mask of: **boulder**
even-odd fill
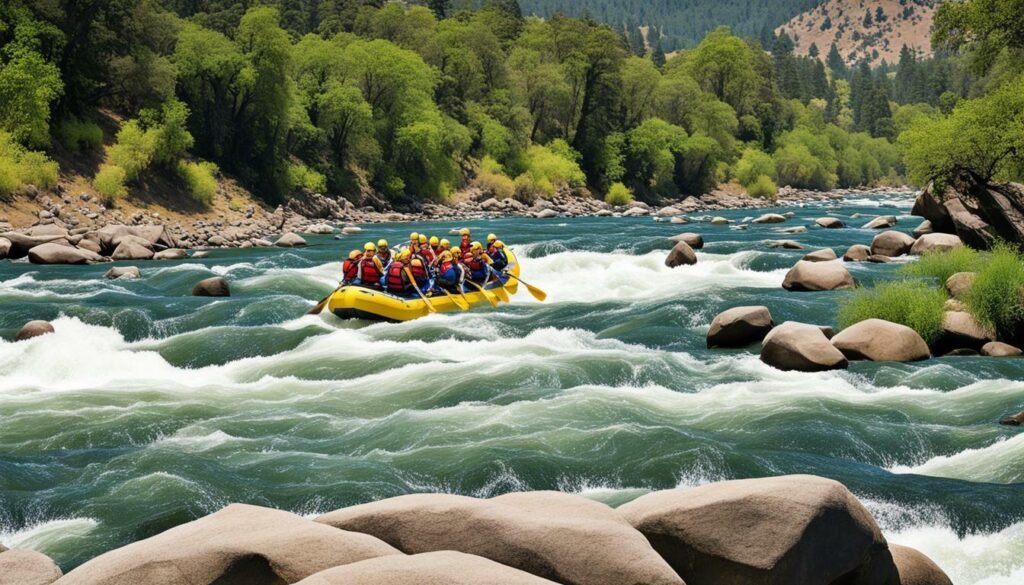
[[[12,247],[12,244],[10,240],[6,238],[0,238],[0,260],[7,258]]]
[[[252,244],[256,247],[272,247],[274,244],[270,241],[262,238],[252,239]],[[193,255],[193,258],[200,257],[198,253]]]
[[[156,253],[153,257],[154,260],[179,260],[188,258],[188,251],[178,248],[171,248]]]
[[[557,218],[559,214],[553,209],[548,208],[539,211],[535,215],[536,218],[543,219]],[[623,216],[637,216],[650,214],[648,211],[641,208],[632,208],[623,213]]]
[[[952,585],[952,582],[942,569],[924,554],[915,549],[901,545],[889,544],[889,550],[898,575],[898,585]]]
[[[48,334],[55,333],[54,327],[48,321],[40,320],[35,320],[27,322],[16,334],[16,340],[21,341]]]
[[[70,235],[67,229],[56,224],[50,223],[35,226],[28,230],[27,234],[34,237],[47,236],[56,236],[62,239],[67,239]]]
[[[700,234],[692,233],[683,233],[672,237],[669,239],[674,242],[684,242],[695,250],[704,248],[704,240]]]
[[[710,219],[710,223],[714,225],[726,225],[730,223],[730,221],[723,217],[717,216]]]
[[[7,253],[7,258],[14,259],[24,258],[28,255],[30,250],[41,245],[58,241],[64,239],[58,235],[50,236],[40,236],[36,237],[30,236],[16,232],[5,232],[0,235],[4,239],[11,243]]]
[[[946,182],[941,191],[933,184],[919,194],[912,211],[913,215],[919,215],[930,221],[936,232],[953,233],[959,236],[964,243],[974,248],[985,249],[990,247],[997,241],[1002,240],[1018,243],[1024,241],[1024,185],[1012,183],[991,183],[969,173],[963,173]]]
[[[707,334],[707,346],[711,348],[720,347],[727,348],[747,346],[761,341],[774,326],[774,322],[768,308],[763,306],[743,306],[729,309],[721,313],[714,318]]]
[[[361,227],[355,226],[346,226],[342,228],[342,234],[347,235],[354,235],[359,234],[363,231]]]
[[[923,360],[931,357],[927,343],[916,331],[903,325],[879,319],[869,319],[857,323],[843,330],[832,338],[831,343],[850,360],[860,360],[906,362]]]
[[[787,218],[780,214],[769,213],[760,216],[753,220],[752,219],[752,223],[757,224],[768,224],[781,223],[785,222]]]
[[[140,270],[134,266],[126,266],[122,267],[113,267],[104,274],[104,277],[108,279],[118,279],[122,278],[127,279],[138,279],[141,275]]]
[[[963,299],[969,291],[972,284],[976,276],[975,272],[959,272],[950,276],[945,283],[945,287],[953,299]]]
[[[867,258],[867,261],[871,263],[888,263],[892,262],[892,258],[888,256],[879,254],[873,254]]]
[[[679,216],[674,216],[670,218],[670,223],[675,224],[685,224],[689,223],[687,219],[683,217]]]
[[[978,353],[986,343],[996,340],[994,334],[976,320],[970,313],[954,311],[944,313],[942,330],[935,342],[934,350],[937,355],[946,355],[954,350],[963,349],[968,349]]]
[[[764,243],[770,248],[779,248],[797,250],[801,250],[805,248],[798,243],[792,240],[768,240]]]
[[[774,328],[768,333],[763,341],[760,357],[763,362],[780,370],[813,372],[837,369],[845,369],[848,365],[848,360],[840,351],[833,346],[823,331],[817,326],[794,322],[787,322]]]
[[[202,280],[193,287],[191,296],[214,297],[230,297],[230,288],[226,279],[222,277],[218,276]]]
[[[296,234],[291,232],[289,232],[282,235],[274,244],[273,246],[290,248],[293,247],[303,247],[307,245],[305,240]]]
[[[810,262],[823,262],[837,260],[837,256],[834,250],[830,248],[819,250],[807,254],[801,259]]]
[[[392,547],[368,535],[338,530],[283,511],[242,504],[232,504],[214,514],[173,528],[155,536],[103,554],[76,568],[63,578],[60,585],[167,585],[272,584],[295,583],[313,574],[338,566],[383,556],[401,554]]]
[[[96,254],[100,254],[102,251],[101,245],[97,241],[93,239],[87,239],[83,237],[78,241],[77,247],[84,250],[87,250]]]
[[[1023,411],[1013,415],[1002,418],[999,422],[1001,425],[1012,426],[1019,426],[1024,425],[1024,411]]]
[[[889,583],[894,569],[885,538],[868,511],[843,485],[832,480],[807,475],[794,475],[767,478],[726,481],[684,490],[659,491],[641,497],[620,507],[619,512],[652,542],[654,547],[689,585],[811,585]]]
[[[110,257],[115,261],[130,260],[148,260],[154,258],[154,252],[149,248],[144,245],[145,240],[131,236],[125,236],[120,242]]]
[[[193,253],[191,257],[193,259],[200,259],[208,257],[209,253],[208,252],[204,250],[200,250]]]
[[[105,226],[99,230],[86,234],[84,239],[90,239],[98,243],[101,248],[101,253],[112,254],[126,236],[131,236],[145,241],[150,249],[163,249],[176,247],[177,243],[172,234],[162,225],[151,225],[129,226],[113,224]]]
[[[1004,343],[996,341],[992,341],[983,345],[980,352],[982,356],[997,357],[1019,357],[1024,355],[1024,351],[1014,346]]]
[[[881,255],[891,257],[901,256],[907,254],[911,249],[915,242],[914,238],[901,232],[893,231],[885,231],[875,236],[872,241],[871,246],[872,255]]]
[[[919,238],[924,235],[929,234],[935,233],[935,231],[930,220],[924,220],[921,224],[912,231],[912,234],[915,238]]]
[[[675,216],[679,216],[685,213],[683,210],[673,206],[669,206],[661,208],[657,211],[655,215],[662,218],[667,218]]]
[[[447,494],[421,494],[402,496],[339,510],[319,517],[316,521],[343,529],[372,535],[408,554],[450,550],[476,555],[566,585],[625,583],[656,585],[683,583],[640,533],[633,529],[616,511],[601,503],[578,496],[557,492],[519,492],[486,500]]]
[[[815,224],[822,228],[831,229],[836,229],[845,227],[843,222],[837,218],[831,217],[823,217],[815,220]]]
[[[897,217],[889,215],[891,216],[884,216],[876,217],[861,227],[863,229],[885,229],[893,227],[897,224]]]
[[[856,284],[853,277],[840,261],[812,262],[801,260],[796,263],[785,276],[782,287],[787,290],[796,292],[817,291],[826,291],[853,288]]]
[[[666,266],[673,268],[682,265],[693,265],[697,263],[697,258],[693,249],[685,241],[681,241],[676,243],[666,258],[665,262]]]
[[[919,255],[929,253],[947,251],[964,245],[961,240],[957,235],[938,233],[924,234],[916,239],[910,251],[911,255]]]
[[[379,557],[326,570],[300,581],[297,585],[518,585],[557,585],[553,582],[484,558],[453,551],[439,551],[414,555]]]
[[[34,264],[90,264],[108,261],[107,259],[93,252],[56,243],[47,243],[32,248],[28,254],[30,262]]]
[[[777,228],[774,230],[776,233],[787,234],[796,234],[807,233],[808,229],[804,226],[792,226],[794,227],[782,228]]]
[[[862,244],[857,244],[850,247],[843,255],[843,260],[849,262],[860,262],[867,261],[871,254],[871,248]]]
[[[62,573],[58,566],[46,555],[32,550],[10,550],[5,552],[0,552],[0,585],[50,585],[62,577]]]
[[[314,224],[304,229],[305,233],[320,235],[327,235],[335,233],[335,228],[328,224]]]

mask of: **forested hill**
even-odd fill
[[[813,8],[823,0],[652,0],[646,1],[624,0],[519,0],[523,13],[549,17],[556,12],[579,17],[587,16],[618,29],[634,29],[640,27],[651,27],[659,33],[664,51],[668,52],[694,46],[710,31],[721,25],[729,26],[738,35],[763,39],[774,29],[797,15]],[[656,37],[651,37],[649,43],[654,44]]]

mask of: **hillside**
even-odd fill
[[[848,64],[854,64],[866,59],[872,65],[879,65],[883,60],[891,64],[898,62],[901,48],[905,45],[918,50],[920,56],[931,56],[930,37],[936,0],[828,0],[815,8],[794,18],[776,30],[778,34],[785,32],[795,40],[797,54],[808,55],[812,44],[818,48],[820,58],[825,59],[833,42],[837,44],[840,54]]]

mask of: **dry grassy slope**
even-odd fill
[[[898,62],[900,51],[903,45],[918,49],[922,56],[932,55],[930,39],[936,0],[828,0],[817,7],[796,17],[775,31],[779,34],[785,32],[795,39],[798,54],[806,55],[811,45],[816,44],[820,52],[820,59],[826,59],[831,43],[836,42],[841,54],[850,66],[866,59],[874,66],[884,60],[892,64]],[[878,6],[882,8],[887,19],[880,23],[874,20]],[[872,22],[870,26],[865,27],[863,22],[866,10],[871,10]],[[823,30],[826,19],[831,20],[831,27]],[[913,12],[904,17],[904,12],[910,8]]]

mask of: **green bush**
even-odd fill
[[[102,197],[109,202],[113,202],[127,194],[125,186],[127,175],[126,171],[122,168],[116,165],[104,164],[100,168],[93,180],[93,186]]]
[[[628,204],[633,201],[632,191],[621,182],[617,182],[612,184],[605,196],[605,201],[614,206],[623,206]]]
[[[1001,339],[1013,339],[1024,324],[1024,258],[1021,253],[1007,245],[1003,244],[995,247],[977,273],[965,300],[970,312],[983,324],[995,330]]]
[[[41,152],[27,150],[13,140],[10,134],[0,131],[0,197],[6,198],[23,185],[28,184],[43,188],[51,188],[56,185],[59,178],[59,165]]]
[[[904,274],[917,277],[937,279],[941,287],[954,273],[975,271],[979,266],[979,254],[974,250],[965,246],[950,250],[926,253],[919,257],[917,261],[904,266],[901,270]]]
[[[79,150],[99,148],[103,143],[103,130],[96,124],[88,121],[84,121],[75,117],[71,117],[62,123],[58,129],[57,134],[60,141],[66,148]]]
[[[947,297],[944,291],[919,280],[904,280],[879,284],[873,288],[859,289],[841,303],[839,314],[839,320],[841,327],[845,328],[864,320],[875,318],[902,324],[913,329],[930,343],[936,339],[942,330],[944,307]]]
[[[217,181],[214,174],[217,170],[217,166],[210,162],[199,162],[199,163],[180,161],[178,165],[178,172],[185,182],[193,199],[203,204],[208,205],[212,204],[217,187]]]
[[[21,184],[18,167],[15,161],[11,158],[0,154],[0,199],[7,199]]]
[[[555,140],[553,148],[537,145],[529,147],[526,152],[526,170],[515,179],[516,196],[525,201],[531,201],[537,197],[549,197],[555,194],[557,188],[561,186],[579,187],[585,184],[586,178],[578,163],[571,159],[572,151]]]
[[[515,195],[515,184],[513,180],[504,174],[502,167],[495,159],[489,156],[485,156],[481,161],[480,166],[475,181],[478,187],[484,191],[492,194],[496,199],[506,199]]]
[[[144,130],[137,120],[130,120],[122,126],[117,135],[117,142],[109,149],[109,159],[112,164],[121,168],[128,180],[134,179],[149,166],[153,159],[157,144],[157,134],[150,130]]]
[[[300,164],[289,164],[288,169],[288,179],[292,189],[303,188],[309,191],[317,193],[321,193],[326,190],[326,179],[324,175],[305,165]]]
[[[765,175],[761,175],[752,183],[745,186],[748,194],[753,197],[774,200],[776,197],[778,189],[774,181],[769,177]]]
[[[734,173],[736,178],[743,186],[748,188],[760,179],[760,177],[765,176],[771,179],[775,177],[776,173],[775,165],[773,159],[767,154],[755,148],[747,148],[736,165]]]

